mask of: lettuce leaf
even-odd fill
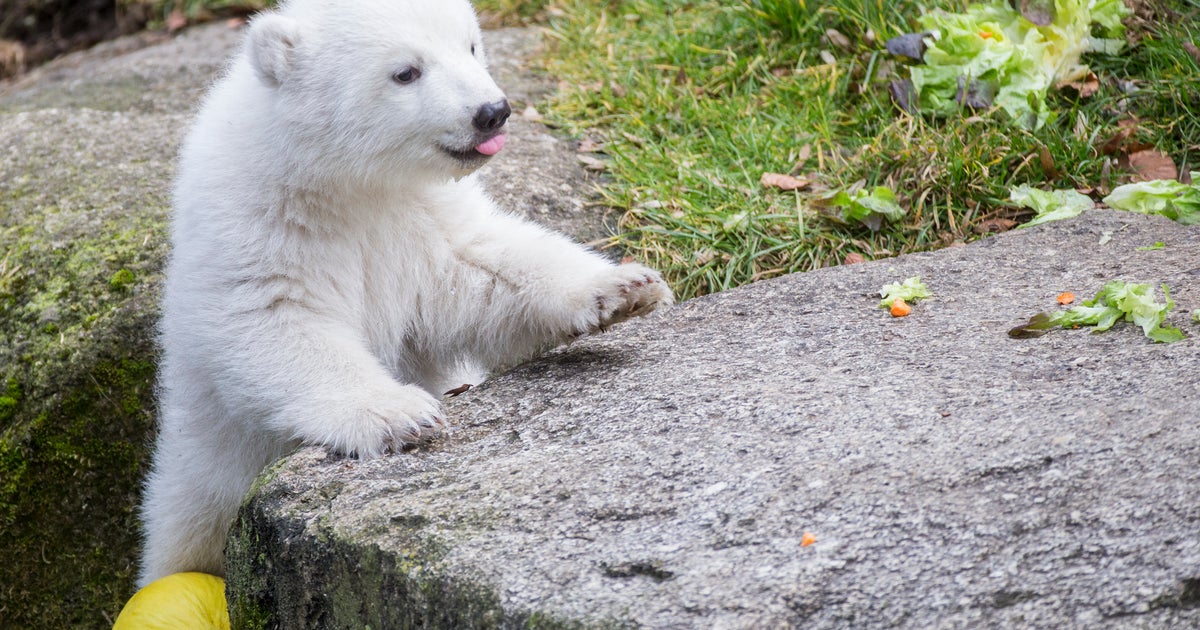
[[[1049,191],[1045,191],[1023,184],[1010,190],[1010,201],[1018,205],[1032,209],[1037,213],[1029,222],[1024,223],[1019,227],[1026,227],[1077,216],[1095,207],[1095,203],[1087,196],[1070,189]]]
[[[1094,333],[1106,331],[1120,321],[1131,322],[1141,327],[1146,336],[1156,342],[1168,343],[1185,339],[1181,329],[1162,325],[1166,317],[1173,308],[1174,303],[1165,284],[1161,285],[1166,303],[1162,305],[1155,300],[1152,286],[1148,284],[1127,283],[1119,280],[1108,282],[1094,298],[1068,310],[1037,314],[1026,324],[1010,330],[1008,335],[1018,338],[1037,336],[1053,328],[1076,328],[1082,326],[1095,326]]]
[[[837,191],[811,201],[812,204],[824,210],[826,215],[842,223],[858,222],[877,232],[885,221],[896,221],[904,216],[905,210],[898,205],[896,196],[892,190],[883,186],[877,186],[869,190],[865,189]]]
[[[1132,12],[1119,0],[1054,0],[1053,20],[1044,25],[1034,24],[1004,0],[989,0],[968,6],[964,14],[935,11],[924,14],[918,20],[922,29],[933,34],[925,40],[924,65],[911,67],[911,78],[921,109],[945,115],[959,111],[963,106],[978,107],[997,106],[1019,125],[1031,129],[1039,128],[1051,116],[1044,99],[1051,85],[1080,79],[1089,72],[1079,59],[1084,52],[1118,53],[1123,44],[1121,19]],[[971,85],[983,83],[982,94],[995,94],[989,101],[969,98]],[[1098,25],[1103,37],[1091,37],[1093,23]]]
[[[931,297],[932,293],[921,281],[919,275],[905,279],[902,283],[893,283],[883,286],[880,292],[882,299],[879,305],[880,308],[890,308],[896,299],[902,299],[906,302],[912,303],[920,299]]]
[[[1185,225],[1200,224],[1200,186],[1186,184],[1172,180],[1152,180],[1119,186],[1103,199],[1104,203],[1112,208],[1146,214],[1157,214],[1167,217]],[[1200,173],[1194,173],[1193,181],[1200,180]]]
[[[1114,209],[1140,213],[1161,215],[1185,225],[1200,225],[1200,185],[1186,184],[1173,180],[1152,180],[1119,186],[1103,199],[1104,204]],[[1020,228],[1077,216],[1095,207],[1095,203],[1087,196],[1070,189],[1045,191],[1025,185],[1010,188],[1010,202],[1034,210],[1037,214]],[[1196,173],[1193,178],[1200,180],[1200,173]]]

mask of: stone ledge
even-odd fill
[[[273,468],[246,502],[229,547],[228,588],[236,627],[414,627],[624,626],[737,628],[750,627],[1187,627],[1200,624],[1200,394],[1195,386],[1200,360],[1187,311],[1200,306],[1200,232],[1157,217],[1094,210],[1077,219],[1001,235],[963,247],[794,275],[691,301],[549,354],[448,402],[455,427],[447,437],[414,451],[364,463],[305,449]],[[1051,310],[1061,290],[1089,298],[1107,279],[1168,283],[1179,306],[1170,320],[1192,336],[1172,345],[1153,344],[1129,324],[1099,335],[1060,329],[1038,339],[1012,340],[1005,332],[1038,311]],[[936,295],[901,320],[876,307],[879,286],[914,275],[920,275]],[[1135,251],[1157,240],[1167,244],[1161,251]]]

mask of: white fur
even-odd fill
[[[243,50],[208,97],[182,150],[161,326],[160,431],[143,507],[146,541],[140,584],[183,570],[223,574],[223,544],[243,493],[265,465],[303,443],[323,445],[339,453],[371,458],[437,433],[444,421],[438,397],[447,389],[481,380],[488,370],[527,358],[538,351],[671,302],[671,293],[657,273],[638,264],[618,265],[538,226],[498,211],[470,174],[483,160],[462,160],[445,151],[474,148],[482,140],[471,124],[478,107],[504,97],[486,71],[477,20],[466,0],[294,0],[252,21]],[[421,77],[405,85],[392,79],[395,71],[418,68]]]

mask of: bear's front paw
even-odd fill
[[[662,306],[673,304],[673,296],[669,287],[658,272],[639,264],[624,264],[613,268],[600,279],[600,283],[594,299],[594,311],[585,332],[593,332],[604,329],[611,325],[636,316],[643,316]]]
[[[444,413],[439,402],[424,390],[417,386],[395,384],[394,387],[378,388],[378,391],[364,392],[355,397],[357,404],[350,408],[350,417],[345,419],[320,441],[336,452],[365,459],[373,458],[406,445],[416,443],[440,433],[445,426]]]

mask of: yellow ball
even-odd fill
[[[139,591],[128,601],[115,622],[113,630],[173,630],[184,629],[207,630],[229,630],[230,626],[224,589],[224,580],[209,574],[190,572],[169,575],[151,583]]]

